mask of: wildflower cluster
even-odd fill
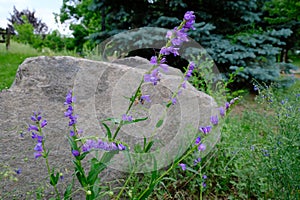
[[[212,125],[205,126],[201,126],[199,127],[199,131],[204,135],[205,135],[209,134],[212,130],[213,126],[217,126],[219,124],[219,120],[218,115],[214,115],[210,117],[210,121]],[[196,149],[201,152],[206,150],[206,146],[202,141],[201,136],[198,136],[195,140],[195,145],[193,149],[192,150]],[[224,106],[219,108],[220,110],[220,116],[223,117],[225,116],[225,112],[229,110],[230,106],[235,103],[236,100],[238,100],[238,98],[235,98],[230,101],[231,102],[226,102]],[[200,166],[199,172],[202,179],[201,192],[202,190],[202,189],[206,187],[206,182],[204,181],[208,178],[207,177],[204,173],[204,175],[201,175],[201,168]],[[178,163],[179,167],[184,171],[188,169],[187,166],[187,164],[183,163]],[[194,166],[199,165],[197,164],[201,162],[201,157],[197,157],[193,162]]]
[[[129,115],[123,114],[122,116],[122,120],[124,121],[128,121],[131,122],[133,119],[131,115]]]
[[[99,139],[97,141],[90,139],[92,140],[87,140],[82,146],[82,152],[88,152],[94,149],[97,150],[114,151],[118,150],[122,151],[126,149],[126,148],[127,147],[120,143],[118,144],[114,142],[108,143],[110,142],[101,141],[103,140]]]
[[[73,103],[75,102],[75,98],[73,96],[73,92],[70,90],[66,97],[66,100],[64,104],[68,106],[68,107],[65,113],[64,112],[65,117],[68,117],[70,119],[69,124],[69,126],[72,126],[76,124],[77,122],[78,115],[74,115]]]
[[[231,102],[226,102],[224,106],[225,107],[221,107],[219,108],[220,114],[223,118],[225,116],[225,112],[229,110],[229,109],[239,98],[240,97],[236,97],[231,100],[229,101]]]
[[[47,120],[44,120],[42,121],[41,113],[39,111],[38,113],[34,112],[33,116],[31,116],[31,121],[32,121],[36,124],[34,125],[29,124],[28,129],[29,132],[31,132],[32,136],[31,135],[32,139],[36,139],[37,143],[35,147],[34,148],[35,152],[34,153],[34,157],[37,158],[42,157],[40,156],[45,156],[44,147],[43,149],[44,143],[44,138],[42,135],[38,135],[42,133],[42,128],[44,128],[47,124]]]
[[[185,13],[183,21],[180,25],[179,27],[175,27],[174,29],[167,32],[166,37],[168,40],[167,45],[161,48],[158,58],[157,56],[155,56],[151,57],[150,62],[153,66],[153,67],[150,71],[150,72],[144,75],[144,81],[146,82],[150,82],[154,85],[157,85],[158,81],[160,81],[159,67],[163,69],[166,73],[168,70],[168,66],[166,63],[166,59],[164,56],[172,54],[175,56],[179,56],[179,48],[182,44],[183,42],[187,42],[188,38],[187,31],[191,29],[194,29],[193,25],[195,22],[195,16],[193,11],[189,11]],[[190,64],[190,69],[187,74],[187,76],[191,77],[191,73],[194,67],[194,64]]]

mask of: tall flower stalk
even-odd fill
[[[32,116],[31,117],[31,121],[35,124],[29,124],[28,126],[28,130],[31,134],[32,139],[36,140],[37,143],[33,150],[35,150],[34,155],[35,159],[37,159],[42,156],[45,160],[46,165],[48,174],[50,178],[50,183],[53,187],[56,194],[57,199],[60,199],[60,195],[58,190],[57,185],[60,175],[60,173],[55,174],[54,169],[51,170],[48,156],[50,151],[46,149],[45,144],[45,138],[42,131],[43,129],[47,124],[47,120],[42,120],[42,117],[40,112],[34,112]]]

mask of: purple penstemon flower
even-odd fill
[[[97,150],[114,151],[118,150],[121,151],[126,150],[126,146],[120,143],[118,144],[114,142],[109,143],[109,142],[102,141],[101,139],[96,140],[98,141],[92,140],[87,140],[82,146],[82,152],[88,152],[94,149],[95,150],[99,149]]]
[[[66,98],[65,103],[63,104],[67,105],[71,105],[74,101],[75,103],[75,97],[73,97],[73,92],[74,91],[70,90],[67,95]]]
[[[120,142],[118,145],[118,149],[121,151],[125,150],[126,148],[127,147],[122,144]]]
[[[41,128],[44,128],[47,124],[47,120],[43,120],[41,124]]]
[[[206,145],[202,143],[198,146],[198,150],[201,151],[207,150],[206,149]]]
[[[220,114],[223,118],[225,115],[225,109],[222,107],[219,108]]]
[[[80,152],[77,150],[72,150],[73,157],[74,155],[76,157],[80,155]]]
[[[182,163],[179,164],[179,165],[184,172],[186,169],[186,164]]]
[[[211,116],[210,120],[213,125],[218,125],[219,120],[218,122],[218,117],[216,114],[215,116]]]
[[[31,131],[39,131],[39,128],[37,126],[33,125],[30,125],[30,123],[28,129],[29,133]]]
[[[225,109],[228,110],[230,106],[230,104],[231,103],[227,102],[225,104]]]
[[[158,81],[160,81],[160,75],[157,67],[156,69],[155,69],[149,74],[145,74],[144,77],[144,81],[146,82],[150,82],[154,84],[152,85],[157,85]]]
[[[43,156],[43,143],[44,138],[43,136],[38,134],[39,133],[41,133],[42,129],[47,125],[47,120],[40,121],[42,120],[41,114],[39,111],[38,113],[34,112],[34,114],[30,119],[35,122],[36,122],[37,125],[29,125],[28,130],[29,131],[30,131],[32,135],[32,139],[36,140],[37,143],[34,148],[35,152],[34,153],[34,157],[37,158]],[[37,131],[38,133],[36,133]]]
[[[200,161],[201,163],[201,158],[200,157],[194,160],[194,165],[197,165]]]
[[[152,56],[150,60],[150,64],[155,65],[157,65],[161,68],[166,72],[168,72],[168,67],[169,67],[166,63],[165,65],[166,59],[165,57],[164,59],[164,57],[160,59],[160,62],[157,57],[158,56]]]
[[[172,100],[171,101],[172,105],[175,105],[177,103],[177,99],[174,97],[170,99]]]
[[[182,88],[186,89],[187,85],[186,87],[186,80],[183,81],[181,87],[182,85]]]
[[[187,69],[184,80],[189,80],[190,77],[192,77],[193,70],[195,69],[195,65],[194,62],[190,62],[187,68]]]
[[[122,120],[125,121],[129,121],[129,122],[133,120],[132,116],[124,114],[122,116]]]
[[[19,169],[14,170],[17,175],[18,173],[18,175],[22,173],[22,169],[21,168],[17,168]]]
[[[195,144],[198,145],[201,143],[201,137],[200,136],[195,139]]]
[[[207,134],[211,131],[212,127],[211,126],[208,126],[204,127],[199,127],[199,129],[202,133]]]
[[[142,100],[140,101],[147,101],[149,104],[151,102],[150,95],[142,95],[140,99]]]
[[[71,95],[73,95],[72,90],[70,90],[66,97],[66,100],[64,104],[67,105],[68,105],[68,107],[65,113],[64,112],[64,116],[69,118],[70,119],[69,124],[69,126],[72,126],[76,124],[77,122],[78,115],[74,115],[74,110],[72,105],[75,100],[75,98]]]
[[[44,151],[43,150],[42,143],[40,143],[38,142],[35,147],[34,150],[40,152]]]
[[[184,16],[185,23],[183,28],[186,30],[193,29],[193,30],[195,29],[193,25],[195,22],[195,18],[196,18],[194,14],[194,11],[187,11]]]
[[[72,129],[70,132],[70,136],[72,137],[75,136],[75,133]]]
[[[161,51],[160,49],[160,54],[163,55],[168,55],[173,54],[174,56],[178,56],[180,55],[178,51],[179,51],[179,48],[171,46],[167,47],[162,47]]]

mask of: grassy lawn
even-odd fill
[[[19,44],[11,41],[11,45],[9,50],[7,51],[4,44],[0,44],[0,91],[3,89],[8,88],[10,87],[14,80],[16,72],[18,68],[18,67],[26,58],[40,55],[40,53],[36,50],[26,45]]]
[[[300,68],[300,55],[296,55],[298,56],[293,56],[291,57],[292,63]]]

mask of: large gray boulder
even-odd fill
[[[139,84],[145,72],[151,67],[147,60],[136,57],[117,60],[112,63],[95,61],[64,56],[60,57],[43,57],[28,58],[20,65],[14,82],[10,89],[0,92],[0,147],[1,151],[0,160],[2,172],[22,168],[22,174],[12,174],[19,179],[15,182],[5,178],[0,182],[2,199],[12,199],[13,195],[17,199],[25,199],[35,194],[30,194],[39,188],[45,192],[47,197],[52,189],[47,187],[47,170],[42,158],[34,159],[33,155],[35,143],[27,129],[33,111],[41,111],[43,118],[47,119],[48,124],[44,129],[46,141],[46,146],[50,151],[49,159],[50,165],[63,173],[65,179],[60,182],[60,188],[64,188],[66,183],[71,180],[73,167],[72,162],[72,157],[66,136],[69,134],[68,119],[64,117],[65,108],[64,103],[66,95],[71,88],[76,96],[75,111],[79,116],[77,127],[83,130],[83,136],[90,136],[105,137],[105,130],[100,121],[107,118],[120,118],[126,111],[130,101],[125,97],[131,97]],[[141,89],[143,94],[149,94],[151,98],[151,103],[138,104],[134,105],[130,113],[134,118],[143,117],[149,117],[146,121],[124,126],[117,139],[126,143],[131,147],[130,151],[133,159],[137,157],[145,159],[145,163],[136,168],[136,172],[145,173],[151,171],[153,165],[152,160],[147,160],[150,155],[138,155],[133,153],[133,146],[138,143],[142,145],[144,137],[155,140],[151,156],[158,160],[158,167],[162,168],[171,164],[173,160],[183,153],[197,133],[198,126],[210,125],[209,118],[218,112],[217,105],[212,97],[198,91],[192,86],[188,84],[178,97],[178,102],[167,110],[165,106],[174,92],[176,92],[182,76],[179,70],[170,67],[170,72],[163,74],[158,85],[154,86],[148,83],[144,84]],[[100,177],[109,179],[119,177],[128,170],[128,164],[124,154],[120,153],[112,160],[112,164]],[[203,152],[201,156],[205,156],[220,138],[220,132],[216,131],[206,137],[207,150]],[[160,127],[155,127],[160,118],[164,120]],[[22,132],[25,136],[21,137]]]

